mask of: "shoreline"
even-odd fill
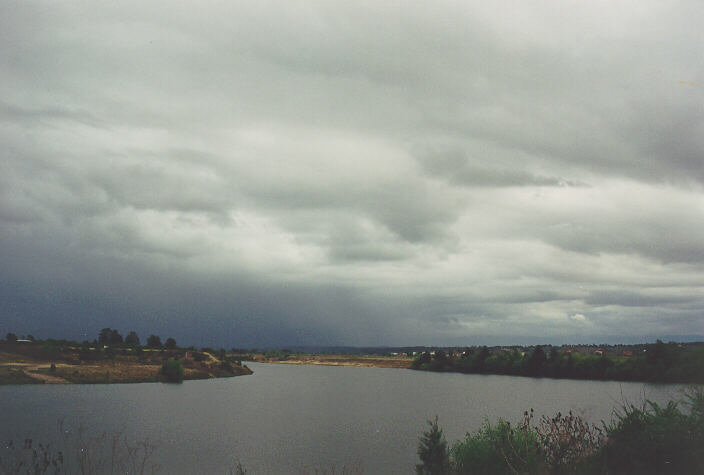
[[[90,358],[80,358],[78,353],[73,349],[60,351],[51,358],[42,357],[40,347],[26,347],[18,351],[7,351],[14,349],[5,347],[0,355],[0,385],[49,384],[130,384],[148,382],[166,382],[166,378],[162,373],[162,366],[166,361],[174,359],[181,363],[184,381],[233,377],[252,374],[252,369],[228,358],[220,359],[207,352],[196,354],[197,360],[193,356],[194,352],[188,352],[184,350],[146,351],[140,356],[130,354],[124,349],[122,354],[107,357],[99,352],[89,352]]]
[[[401,369],[411,369],[413,359],[405,358],[371,357],[365,356],[329,355],[310,355],[300,356],[290,355],[285,359],[281,360],[273,358],[256,357],[250,361],[260,363],[294,365],[311,365],[334,366],[363,367],[388,368]]]

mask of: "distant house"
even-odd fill
[[[624,356],[632,356],[633,354],[634,353],[630,350],[624,350],[623,353]]]
[[[594,351],[594,354],[599,356],[603,355],[605,351],[604,350],[603,348],[598,348],[598,349]]]
[[[18,339],[14,341],[17,343],[33,343],[33,341],[28,339]]]

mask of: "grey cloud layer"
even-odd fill
[[[704,12],[696,1],[666,7],[658,2],[611,5],[549,2],[530,8],[478,2],[394,5],[361,2],[345,6],[324,3],[211,3],[198,8],[156,3],[103,6],[80,2],[51,5],[9,1],[0,7],[0,242],[3,246],[3,319],[67,332],[149,320],[153,325],[208,342],[226,334],[239,343],[432,343],[539,337],[587,340],[607,335],[640,336],[704,334],[704,180],[704,36],[696,21]],[[61,319],[52,317],[52,302],[63,309]],[[148,279],[148,287],[124,284]]]

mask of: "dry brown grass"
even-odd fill
[[[282,361],[276,360],[260,360],[263,362],[286,364],[296,364],[315,365],[338,366],[371,367],[407,369],[411,367],[412,359],[408,358],[378,357],[370,356],[348,355],[309,355],[295,356],[293,355]]]

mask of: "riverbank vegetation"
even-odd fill
[[[486,347],[476,349],[468,349],[461,353],[445,352],[441,350],[421,353],[414,359],[411,368],[419,370],[446,371],[481,374],[499,374],[541,377],[675,383],[704,383],[704,346],[666,343],[659,340],[654,344],[645,345],[640,354],[607,355],[604,351],[596,350],[594,354],[582,354],[570,351],[560,352],[554,346],[547,351],[541,346],[536,346],[527,352],[516,348],[492,352]]]
[[[650,401],[641,406],[626,404],[614,415],[611,421],[600,426],[590,424],[572,413],[543,417],[535,424],[532,410],[524,413],[523,419],[515,425],[501,418],[495,423],[486,421],[482,427],[449,447],[436,420],[431,422],[431,428],[421,436],[418,451],[421,463],[417,464],[417,473],[438,475],[479,473],[488,474],[583,474],[607,473],[630,474],[667,474],[704,473],[704,390],[691,390],[680,404],[671,400],[665,407]]]
[[[74,341],[49,339],[41,340],[31,336],[19,338],[10,332],[4,341],[0,341],[0,384],[40,384],[45,383],[64,384],[68,383],[87,384],[152,382],[179,382],[185,380],[230,377],[252,373],[237,357],[225,352],[207,351],[178,347],[174,338],[167,338],[162,346],[160,337],[151,334],[147,339],[147,346],[142,346],[136,332],[131,331],[124,340],[119,331],[105,327],[94,341],[79,343]]]

